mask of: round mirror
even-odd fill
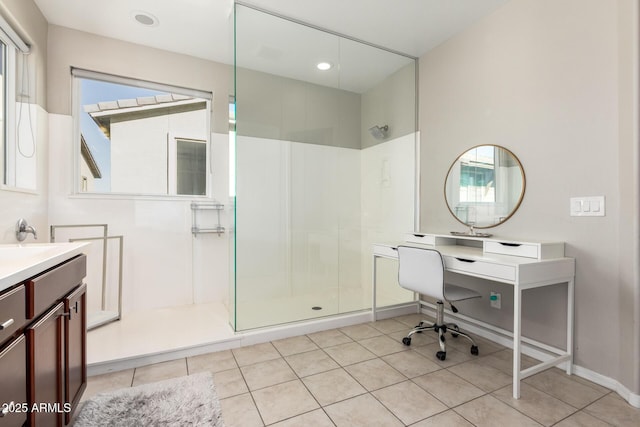
[[[523,168],[517,157],[506,148],[494,145],[483,145],[474,147],[464,153],[457,158],[450,168],[445,183],[445,198],[449,209],[456,219],[465,225],[477,228],[488,228],[501,224],[513,215],[519,206],[523,198],[525,189],[525,176]]]

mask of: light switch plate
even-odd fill
[[[605,196],[590,196],[588,197],[574,197],[570,198],[570,216],[605,216]]]

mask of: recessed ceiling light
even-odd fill
[[[131,15],[135,21],[144,26],[149,27],[154,27],[159,25],[158,18],[153,15],[147,12],[137,10],[139,11],[132,11]]]
[[[316,67],[320,70],[322,71],[326,71],[332,68],[332,64],[328,62],[319,62]]]

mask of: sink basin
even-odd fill
[[[6,244],[0,244],[0,291],[17,284],[24,280],[34,276],[49,268],[53,267],[83,252],[90,243],[84,242],[64,243],[54,243]]]

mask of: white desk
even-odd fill
[[[513,285],[514,289],[513,296],[514,309],[513,318],[513,395],[517,400],[520,396],[520,380],[566,361],[566,374],[572,374],[575,259],[564,257],[564,243],[523,242],[432,234],[415,234],[407,236],[410,241],[400,244],[437,249],[443,255],[446,271]],[[527,338],[526,341],[556,355],[556,357],[521,371],[521,354],[523,338],[521,331],[523,290],[567,283],[567,340],[566,349],[559,349]],[[373,299],[372,318],[376,320],[376,262],[378,258],[398,259],[397,244],[373,244]],[[473,243],[482,247],[471,247],[462,245]]]

